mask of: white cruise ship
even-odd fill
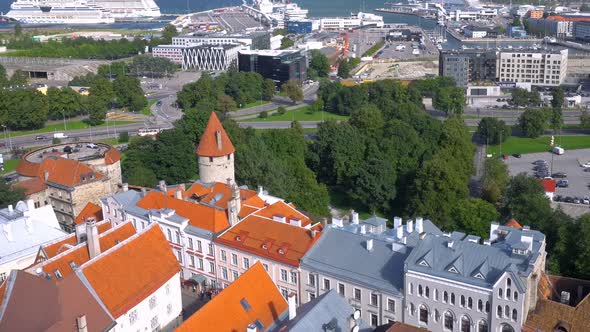
[[[161,16],[160,9],[154,0],[95,0],[96,3],[110,11],[115,18],[152,18]]]
[[[98,5],[92,1],[76,0],[18,0],[11,4],[11,9],[5,16],[27,24],[103,24],[114,23],[115,19],[110,11]]]

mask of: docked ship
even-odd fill
[[[160,16],[160,10],[153,0],[17,0],[11,4],[11,9],[5,16],[26,24],[105,24],[114,23],[117,18],[150,18]]]

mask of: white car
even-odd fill
[[[582,201],[583,204],[590,205],[590,197],[584,197]]]
[[[587,162],[583,164],[582,163],[581,167],[586,168],[590,168],[590,162]]]

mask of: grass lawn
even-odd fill
[[[64,122],[54,123],[55,124],[48,125],[43,128],[37,130],[15,131],[10,131],[10,137],[26,135],[37,134],[49,133],[57,131],[65,131]],[[87,124],[81,121],[67,121],[66,124],[67,130],[74,130],[85,129],[89,127]],[[109,126],[118,125],[124,125],[133,123],[137,122],[129,121],[109,121],[108,124]],[[108,123],[104,122],[104,123],[94,127],[106,127]],[[0,137],[3,138],[3,136]]]
[[[526,153],[545,152],[550,150],[550,136],[543,136],[536,138],[530,138],[516,137],[512,136],[505,141],[501,146],[501,152],[508,155],[518,153],[524,154]],[[555,136],[555,144],[567,150],[590,148],[590,136],[586,135],[573,135],[569,136]],[[497,155],[500,153],[500,145],[488,147],[488,152]]]
[[[14,171],[17,165],[20,160],[18,159],[9,159],[11,160],[5,159],[4,162],[4,171],[0,171],[0,174],[5,174]]]
[[[239,109],[246,109],[258,106],[264,105],[270,103],[269,101],[257,100],[259,101],[257,101],[243,105],[244,106]]]
[[[148,116],[150,116],[152,115],[151,110],[151,106],[155,104],[158,101],[156,100],[152,100],[147,102],[149,103],[141,110],[141,114]]]
[[[243,121],[250,122],[268,122],[287,121],[291,121],[295,120],[300,121],[319,121],[332,119],[339,120],[347,120],[349,116],[344,116],[326,112],[325,111],[319,112],[312,112],[308,107],[304,107],[292,111],[288,111],[284,114],[280,115],[276,113],[270,115],[266,118],[254,118],[245,120]]]

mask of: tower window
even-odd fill
[[[212,162],[213,162],[213,157],[209,157],[209,161]]]

